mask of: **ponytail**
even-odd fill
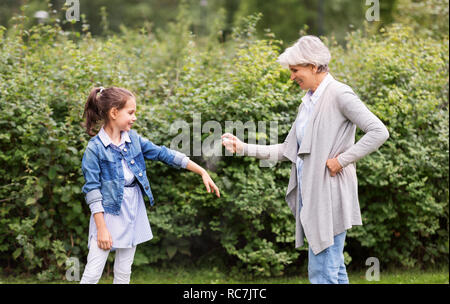
[[[103,121],[104,123],[108,123],[108,114],[111,108],[115,107],[119,110],[123,108],[129,98],[135,98],[133,94],[129,91],[127,89],[114,87],[107,88],[99,87],[94,87],[91,91],[85,105],[83,116],[86,120],[82,125],[86,130],[86,131],[91,137],[96,135],[95,130],[99,121]]]
[[[84,111],[83,116],[83,118],[87,119],[85,121],[84,127],[86,128],[86,131],[91,137],[96,135],[96,132],[95,134],[94,129],[96,126],[97,122],[101,120],[102,116],[99,110],[97,96],[100,91],[103,88],[97,87],[92,89],[86,102]]]

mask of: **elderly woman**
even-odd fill
[[[260,159],[271,159],[291,161],[292,165],[286,196],[286,200],[296,219],[295,248],[303,245],[305,236],[309,244],[308,265],[308,275],[311,283],[349,283],[343,254],[346,231],[354,225],[362,225],[357,186],[356,161],[379,148],[389,137],[388,130],[380,120],[367,108],[350,87],[334,79],[329,72],[328,65],[331,58],[330,52],[320,39],[314,36],[303,36],[292,46],[279,56],[278,60],[281,65],[290,69],[291,79],[297,83],[302,90],[307,90],[299,107],[297,116],[284,143],[275,145],[259,145],[245,144],[236,137],[229,133],[222,135],[224,146],[231,152],[242,153],[247,156],[254,156]],[[356,125],[366,133],[359,141],[355,143]]]

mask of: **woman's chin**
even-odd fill
[[[297,83],[302,90],[305,90],[305,87],[303,82],[297,82]]]

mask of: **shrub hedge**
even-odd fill
[[[78,257],[83,264],[87,255],[87,233],[90,213],[81,190],[84,181],[81,169],[81,159],[89,137],[81,126],[84,104],[91,87],[100,85],[125,87],[136,93],[138,119],[135,130],[155,143],[168,146],[176,135],[170,127],[175,120],[186,120],[193,134],[193,113],[201,113],[201,122],[218,121],[225,132],[225,121],[258,122],[277,122],[279,143],[287,135],[303,93],[289,79],[289,73],[274,61],[284,47],[269,33],[262,39],[254,35],[258,15],[248,17],[235,29],[232,39],[224,44],[212,37],[205,41],[192,36],[181,12],[178,20],[167,32],[133,31],[123,28],[121,34],[102,39],[93,38],[87,31],[80,33],[62,32],[57,23],[24,29],[19,16],[10,29],[0,28],[0,190],[0,263],[5,274],[32,273],[45,281],[64,276],[67,257]],[[445,262],[448,257],[448,36],[440,39],[416,35],[408,26],[395,25],[376,34],[368,34],[362,31],[349,34],[345,47],[326,39],[332,53],[331,72],[335,78],[349,84],[367,105],[388,127],[391,137],[380,149],[358,162],[359,193],[364,225],[350,229],[347,237],[346,260],[350,266],[363,267],[367,257],[376,256],[382,265],[424,266]],[[208,157],[204,155],[190,157],[208,169],[221,191],[221,199],[215,199],[205,191],[201,179],[190,172],[173,169],[159,163],[147,162],[147,168],[156,203],[148,212],[154,235],[154,240],[139,246],[134,265],[140,267],[157,264],[188,263],[221,265],[234,272],[252,275],[276,275],[305,268],[306,248],[294,249],[294,219],[284,199],[290,167],[286,162],[270,168],[261,167],[258,160],[244,157]],[[269,139],[269,133],[259,130],[246,136]],[[203,140],[212,133],[206,130],[201,135]]]

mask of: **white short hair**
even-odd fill
[[[328,48],[324,44],[317,36],[308,35],[300,38],[295,44],[288,48],[278,57],[278,61],[283,67],[287,68],[291,65],[301,65],[311,64],[317,66],[319,69],[319,71],[325,70],[326,72],[328,69],[328,65],[331,59],[331,55]]]

